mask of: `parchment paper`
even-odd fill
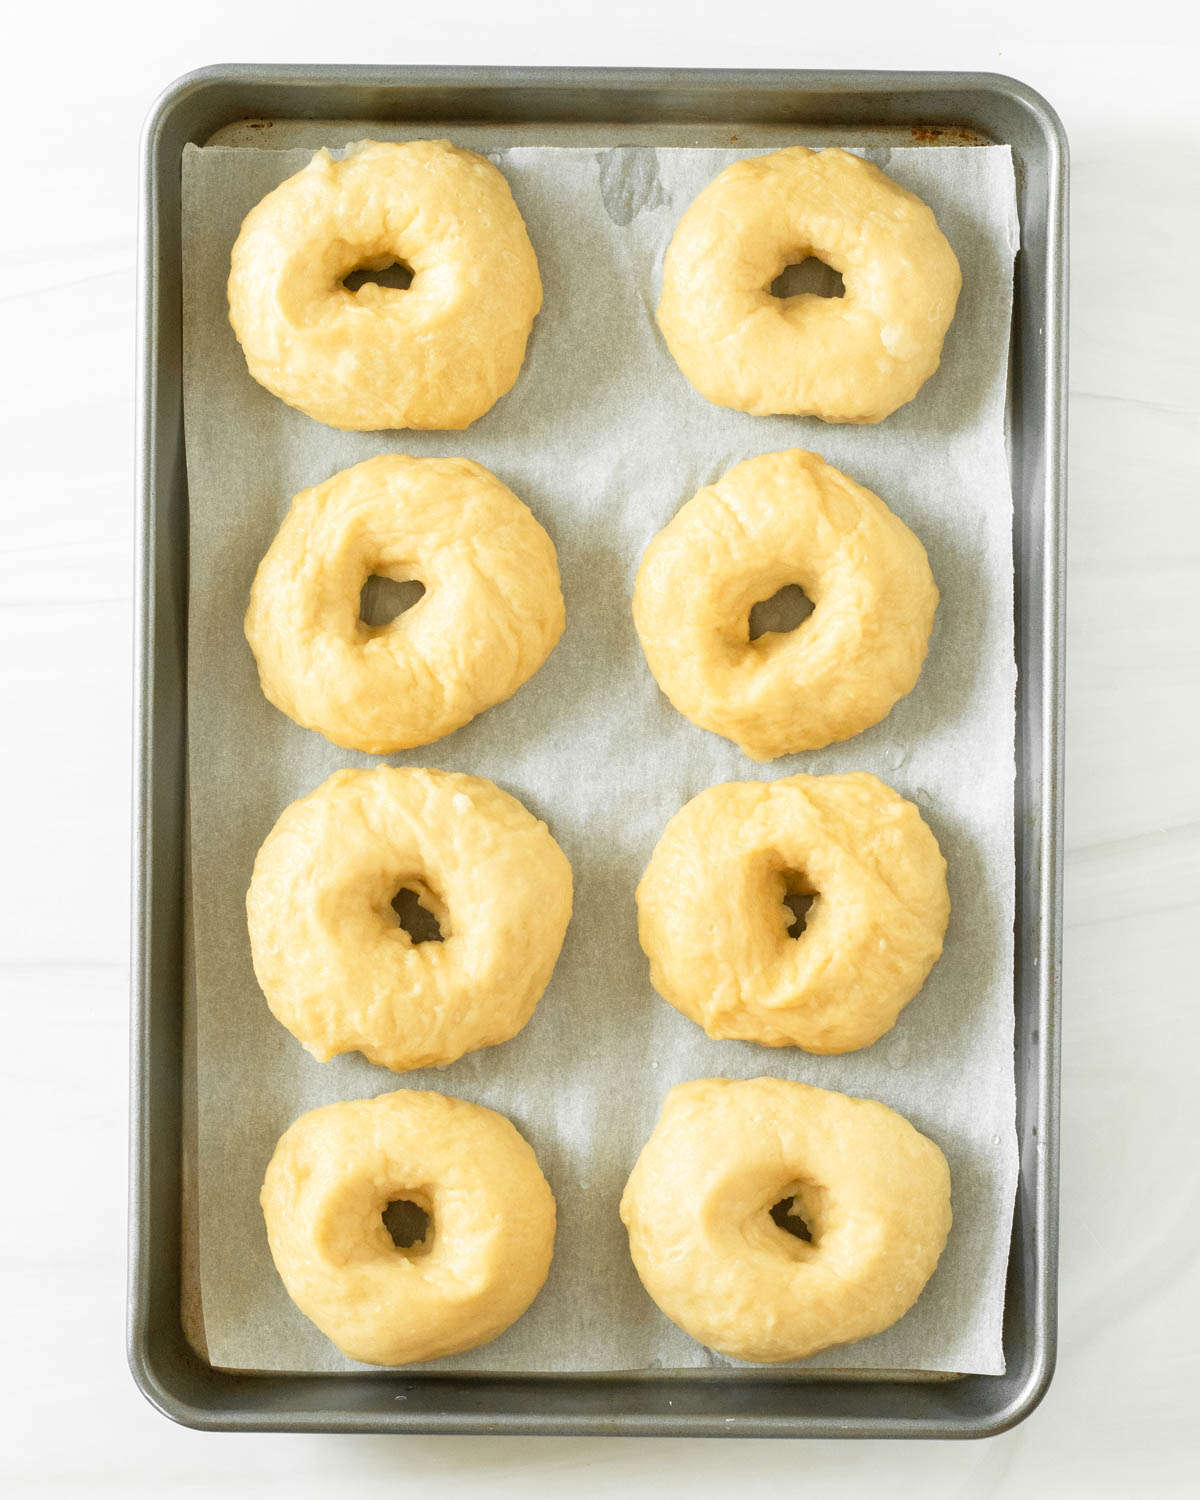
[[[965,286],[940,369],[914,402],[877,427],[829,427],[813,419],[755,418],[709,406],[676,369],[653,323],[663,251],[684,208],[721,168],[747,151],[517,148],[493,154],[509,180],[539,256],[546,296],[516,388],[465,433],[340,433],[291,410],[252,381],[227,321],[224,289],[231,246],[243,215],[310,153],[187,147],[183,171],[186,448],[190,499],[189,759],[199,1108],[199,1258],[204,1320],[212,1362],[233,1369],[332,1370],[352,1367],[290,1303],[270,1259],[256,1194],[276,1139],[297,1114],[328,1101],[431,1086],[508,1114],[533,1145],[559,1202],[559,1231],[550,1279],[529,1313],[496,1342],[433,1366],[484,1371],[665,1369],[732,1364],[704,1350],[660,1315],[636,1280],[616,1204],[668,1087],[695,1076],[776,1074],[885,1101],[940,1143],[952,1167],[954,1228],[939,1268],[913,1312],[885,1333],[805,1362],[806,1367],[1002,1372],[1001,1315],[1016,1174],[1012,995],[1014,704],[1011,503],[1003,433],[1016,211],[1008,148],[874,150],[866,153],[932,205],[962,264]],[[518,1038],[440,1069],[397,1076],[354,1055],[318,1065],[271,1016],[251,970],[243,900],[256,850],[283,808],[341,766],[375,764],[291,723],[263,698],[241,626],[250,582],[295,492],[355,462],[383,451],[471,456],[493,470],[529,504],[557,544],[567,604],[567,632],[544,668],[512,698],[442,742],[386,759],[487,775],[545,819],[574,866],[576,910],[553,982]],[[665,823],[685,800],[716,781],[868,769],[919,803],[948,860],[953,910],[945,955],[892,1031],[871,1049],[841,1058],[711,1040],[653,993],[637,939],[633,888]],[[680,717],[655,688],[629,617],[632,580],[645,544],[694,492],[746,456],[794,446],[811,447],[879,494],[924,540],[942,596],[929,657],[918,686],[882,724],[841,745],[760,766]]]

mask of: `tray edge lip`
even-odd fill
[[[684,82],[695,85],[789,86],[799,90],[824,84],[870,92],[928,92],[934,89],[954,94],[980,89],[1014,98],[1034,117],[1064,168],[1070,151],[1063,119],[1042,93],[1015,76],[992,70],[693,68],[549,65],[268,63],[231,62],[210,64],[178,74],[154,98],[142,128],[140,158],[144,169],[149,164],[162,127],[188,95],[209,87],[242,83],[300,83],[314,86],[336,82],[395,84],[400,73],[415,82],[504,87],[515,81],[551,88],[576,87],[581,81],[604,90],[630,86],[666,88]]]

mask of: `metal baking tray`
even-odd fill
[[[1058,1078],[1061,919],[1062,737],[1066,338],[1067,141],[1053,109],[1029,87],[1001,75],[940,73],[245,65],[208,68],[174,82],[154,106],[143,136],[140,237],[134,910],[133,914],[131,1198],[128,1348],[133,1376],[148,1399],[170,1418],[205,1429],[441,1433],[907,1437],[976,1437],[1003,1431],[1033,1411],[1053,1375],[1056,1332]],[[188,961],[186,703],[189,504],[182,415],[180,175],[183,146],[288,124],[289,137],[319,140],[323,122],[359,122],[494,143],[713,145],[772,141],[962,145],[984,140],[1012,145],[1017,171],[1022,246],[1016,261],[1009,409],[1016,588],[1017,719],[1015,976],[1017,1123],[1020,1163],[1004,1321],[1005,1375],[960,1377],[723,1371],[501,1376],[422,1372],[309,1375],[233,1373],[210,1366],[196,1332],[185,1205],[191,1192],[185,967]]]

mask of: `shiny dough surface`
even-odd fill
[[[556,1222],[555,1200],[531,1148],[507,1118],[479,1105],[427,1091],[403,1090],[373,1098],[332,1104],[304,1114],[281,1136],[266,1172],[261,1199],[272,1257],[292,1301],[348,1358],[388,1366],[429,1360],[487,1343],[509,1327],[531,1304],[546,1279],[552,1256]],[[412,1201],[429,1215],[425,1238],[405,1250],[395,1245],[382,1217],[390,1201]]]
[[[716,1039],[796,1046],[813,1053],[842,1053],[867,1047],[893,1026],[902,1008],[916,995],[941,952],[950,911],[945,862],[934,836],[914,806],[867,772],[720,784],[696,795],[669,821],[637,888],[639,935],[656,992]],[[813,897],[800,936],[788,935],[794,918],[784,899],[796,893]]]
[[[435,770],[381,767],[339,771],[284,811],[258,852],[246,901],[254,972],[273,1013],[319,1062],[356,1049],[373,1062],[398,1071],[449,1063],[471,1050],[507,1041],[525,1025],[550,980],[571,915],[571,866],[546,827],[514,798],[484,778]],[[410,890],[437,921],[443,940],[414,943],[390,905],[401,889]]]
[[[951,1227],[950,1174],[943,1152],[902,1117],[880,1103],[765,1076],[751,1080],[703,1079],[678,1085],[667,1095],[660,1118],[630,1177],[620,1206],[633,1260],[646,1291],[668,1317],[699,1342],[727,1356],[760,1363],[799,1359],[885,1330],[910,1310],[934,1272]],[[787,1198],[812,1235],[808,1243],[775,1223],[769,1210]]]
[[[340,161],[322,149],[307,166],[264,197],[246,217],[232,251],[228,290],[230,320],[253,378],[284,401],[323,423],[342,429],[462,429],[481,416],[516,382],[542,292],[536,256],[504,175],[484,157],[437,139],[399,144],[367,142]],[[407,289],[369,282],[352,291],[342,283],[352,271],[383,269],[398,262],[413,272]]]
[[[562,633],[565,618],[555,546],[528,508],[497,478],[473,460],[387,454],[367,460],[298,495],[254,578],[244,627],[267,699],[298,723],[318,731],[339,746],[380,754],[425,744],[450,733],[490,706],[507,699],[542,665]],[[425,594],[387,625],[369,626],[360,617],[360,592],[371,574],[423,583]]]
[[[763,760],[844,740],[881,720],[916,684],[925,658],[939,596],[922,543],[881,499],[812,453],[796,449],[746,459],[688,501],[646,549],[634,584],[633,617],[650,670],[674,706],[692,722],[732,740],[752,759]],[[751,608],[788,584],[801,586],[815,608],[795,630],[749,637]]]
[[[681,218],[665,256],[658,322],[670,351],[688,381],[712,403],[750,413],[810,415],[837,423],[876,423],[912,399],[937,368],[961,286],[960,265],[929,207],[872,164],[838,147],[817,152],[798,146],[728,165],[700,194]],[[769,288],[786,267],[812,256],[842,274],[845,295],[775,297]]]

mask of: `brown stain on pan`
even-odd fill
[[[953,126],[929,125],[910,127],[910,133],[915,142],[922,144],[950,146],[983,146],[990,143],[978,133],[962,127]]]

